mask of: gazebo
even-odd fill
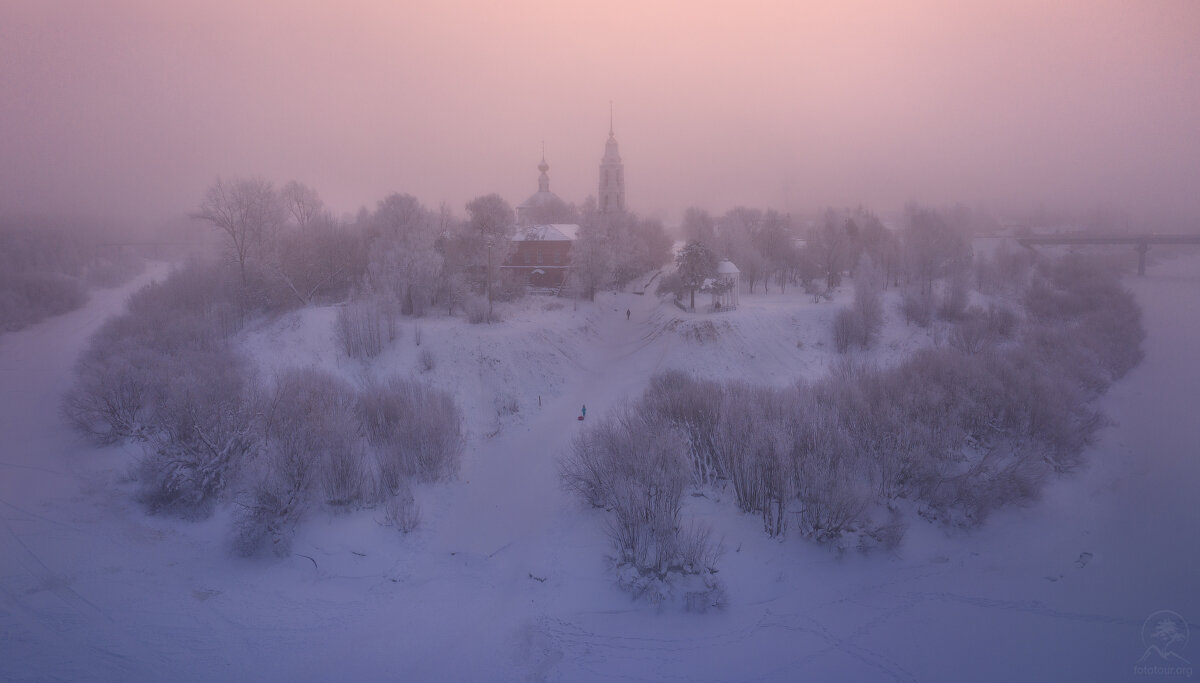
[[[713,309],[718,310],[727,310],[737,308],[739,301],[740,277],[740,270],[730,261],[726,259],[719,262],[717,268],[717,276],[713,292]]]

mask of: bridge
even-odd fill
[[[128,250],[138,254],[147,255],[153,258],[161,258],[164,253],[182,247],[191,246],[183,242],[145,240],[147,241],[120,241],[102,242],[97,245],[103,248],[110,249],[119,254]]]
[[[1015,240],[1024,247],[1029,248],[1040,245],[1133,245],[1138,253],[1138,275],[1145,276],[1145,256],[1151,244],[1200,244],[1200,234],[1194,235],[1144,234],[1146,235],[1121,235],[1113,236],[1091,235],[1071,235],[1055,236],[1019,237]]]

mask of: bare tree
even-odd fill
[[[832,289],[840,284],[843,273],[850,264],[851,245],[846,229],[838,213],[831,209],[826,212],[820,226],[810,233],[807,248],[813,256],[814,260],[819,266],[821,273],[825,278],[827,288]]]
[[[971,246],[963,232],[951,225],[937,212],[910,204],[906,209],[906,223],[902,236],[904,255],[910,278],[918,280],[923,294],[933,293],[933,283],[938,279],[970,266],[972,261]]]
[[[771,265],[768,256],[760,247],[759,232],[763,226],[763,215],[761,210],[740,206],[730,210],[720,219],[718,248],[722,256],[729,259],[737,265],[741,274],[741,278],[747,285],[752,295],[758,282],[764,282]]]
[[[250,262],[260,257],[284,221],[284,211],[278,195],[270,182],[260,178],[240,179],[227,183],[218,179],[207,191],[199,209],[193,216],[209,222],[227,236],[229,249],[238,266],[243,288],[248,284],[247,266]]]
[[[280,197],[284,207],[296,225],[302,229],[308,228],[325,211],[325,207],[316,190],[292,179],[280,190]]]

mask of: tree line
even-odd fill
[[[362,208],[350,221],[335,218],[312,188],[293,180],[280,188],[259,177],[217,181],[208,188],[194,216],[218,230],[227,262],[235,271],[246,313],[322,301],[343,301],[355,295],[386,297],[399,305],[401,315],[422,316],[440,310],[450,315],[486,305],[485,321],[495,320],[494,302],[513,299],[525,291],[522,277],[502,267],[511,255],[516,228],[513,208],[495,193],[479,196],[465,204],[465,218],[457,215],[444,203],[433,211],[411,195],[396,192],[380,200],[373,209]],[[571,255],[569,291],[591,299],[599,288],[623,285],[642,273],[660,266],[670,258],[671,241],[660,222],[640,219],[632,213],[599,214],[591,197],[578,209],[569,205],[541,207],[535,219],[547,222],[577,221],[580,229]]]

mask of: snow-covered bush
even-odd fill
[[[419,527],[421,520],[420,508],[408,485],[404,483],[396,494],[390,497],[384,504],[384,511],[385,523],[395,528],[402,533],[407,534],[415,530]]]
[[[969,307],[950,329],[947,341],[951,347],[967,355],[973,355],[1011,338],[1014,334],[1018,324],[1016,313],[1005,307],[992,304],[986,309],[979,306]]]
[[[956,271],[947,281],[937,311],[939,319],[950,321],[956,321],[961,319],[965,313],[969,302],[969,295],[970,285],[968,272],[964,269]]]
[[[194,353],[219,352],[220,344],[241,322],[232,312],[229,292],[224,286],[219,268],[191,263],[173,272],[165,281],[149,285],[132,295],[125,313],[106,322],[92,338],[77,362],[74,371],[75,381],[64,397],[63,412],[69,423],[86,436],[100,443],[112,443],[126,438],[145,439],[150,436],[146,429],[156,404],[173,391],[172,379],[185,358]]]
[[[966,311],[965,315],[955,324],[951,327],[947,340],[948,344],[953,348],[965,354],[970,355],[976,354],[994,342],[986,317],[981,308],[973,307]]]
[[[872,499],[865,465],[856,449],[855,441],[838,422],[834,411],[811,400],[794,403],[790,474],[794,475],[794,488],[799,507],[798,526],[801,534],[822,542],[835,540],[864,521],[864,514]]]
[[[367,359],[377,357],[386,346],[395,340],[398,335],[397,318],[394,306],[386,301],[378,300],[364,300],[345,305],[339,311],[335,323],[336,336],[343,351],[348,357],[358,359]]]
[[[883,324],[883,315],[882,294],[885,284],[884,274],[868,253],[864,252],[855,271],[854,310],[858,315],[863,325],[862,336],[858,343],[866,349],[879,333]]]
[[[497,417],[503,418],[520,413],[520,406],[517,397],[507,392],[499,392],[494,396],[493,403]]]
[[[571,453],[560,468],[565,484],[577,491],[589,502],[610,510],[606,530],[613,547],[617,566],[633,568],[638,575],[663,580],[671,573],[692,574],[712,571],[713,567],[697,567],[694,561],[712,556],[708,537],[691,537],[685,545],[679,515],[683,502],[683,491],[689,478],[683,451],[684,444],[677,431],[667,429],[645,412],[627,408],[583,433],[572,446]]]
[[[789,453],[791,449],[787,404],[788,400],[782,392],[766,387],[755,387],[739,383],[729,383],[721,394],[721,419],[716,426],[713,438],[715,456],[722,472],[732,481],[739,509],[761,515],[765,531],[771,536],[783,535],[786,527],[786,511],[794,495]]]
[[[846,353],[853,344],[862,344],[862,340],[867,339],[867,328],[859,312],[850,308],[841,308],[833,318],[833,333],[835,349],[840,353]]]
[[[846,353],[852,344],[866,350],[878,335],[883,324],[882,292],[885,284],[883,274],[868,254],[863,253],[855,272],[854,291],[854,301],[851,308],[839,310],[833,321],[833,332],[835,347],[839,353]]]
[[[358,414],[377,462],[381,490],[389,494],[398,490],[404,480],[434,481],[452,476],[457,473],[462,452],[465,445],[461,411],[448,393],[425,384],[393,376],[384,381],[370,381],[359,391]]]
[[[720,468],[714,444],[715,431],[720,422],[722,384],[708,380],[702,380],[677,370],[670,370],[653,376],[641,400],[642,407],[651,414],[682,430],[687,440],[687,454],[694,482],[698,484],[709,484],[726,475]]]
[[[489,306],[486,298],[475,296],[470,296],[465,299],[463,306],[468,322],[472,324],[481,324],[488,321],[488,310]],[[498,322],[499,318],[493,309],[492,316],[492,322]]]
[[[426,348],[421,351],[418,355],[418,368],[423,373],[431,372],[436,367],[436,360],[434,354],[430,349]]]
[[[313,463],[323,499],[328,504],[342,506],[359,504],[366,494],[365,448],[358,434],[358,419],[356,411],[357,393],[348,382],[325,371],[314,368],[284,370],[276,380],[274,393],[264,416],[267,446],[287,461],[302,460]]]
[[[934,300],[931,292],[927,292],[915,287],[909,286],[902,289],[900,309],[905,318],[906,323],[914,323],[921,327],[928,327],[932,321],[934,310]]]
[[[637,596],[656,601],[662,599],[672,584],[687,576],[713,576],[719,549],[707,531],[682,529],[680,517],[683,491],[690,478],[683,436],[647,410],[628,407],[588,428],[574,440],[571,449],[559,462],[559,473],[565,487],[576,493],[587,503],[607,510],[606,531],[612,545],[620,583]]]
[[[345,506],[362,502],[368,491],[364,466],[364,446],[357,432],[356,393],[353,387],[338,377],[314,368],[285,370],[276,378],[272,390],[261,402],[261,431],[263,438],[263,453],[245,479],[254,483],[239,497],[234,530],[234,548],[243,555],[253,554],[268,540],[276,554],[287,555],[292,531],[318,494],[328,505]]]
[[[101,446],[129,438],[142,438],[153,394],[164,382],[162,357],[144,346],[121,339],[110,339],[98,334],[76,363],[74,370],[75,380],[64,396],[62,410],[64,417],[77,431]]]
[[[207,515],[216,499],[223,493],[241,465],[260,448],[261,441],[253,422],[257,387],[254,375],[243,360],[228,349],[182,352],[170,365],[170,385],[157,397],[146,430],[149,446],[137,469],[138,497],[153,512],[167,512],[191,517]]]

